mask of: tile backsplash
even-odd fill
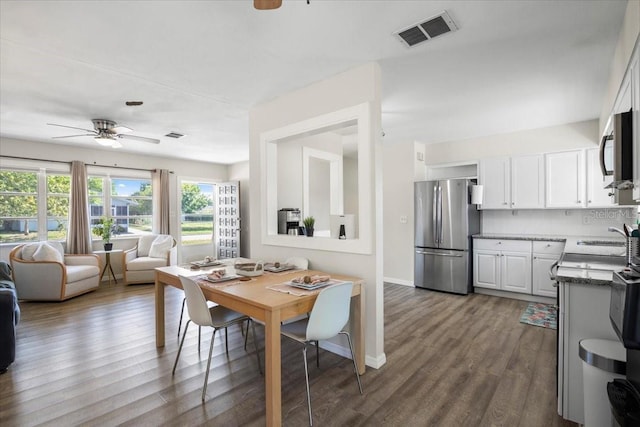
[[[481,216],[482,220],[481,225],[483,233],[518,234],[534,234],[551,235],[615,237],[619,235],[607,231],[608,226],[620,227],[624,224],[635,226],[638,216],[636,208],[617,208],[613,209],[546,210],[483,210]]]

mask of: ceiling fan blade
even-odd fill
[[[67,128],[81,130],[83,131],[96,133],[95,130],[93,130],[82,128],[70,126],[63,125],[50,123],[47,123],[47,125],[48,125]]]
[[[133,129],[123,126],[118,125],[108,130],[110,133],[119,134],[129,133],[133,131]]]
[[[128,139],[135,140],[143,142],[147,142],[157,144],[161,143],[159,139],[158,139],[143,137],[132,135],[122,134],[118,134],[118,137]]]
[[[69,135],[67,136],[62,136],[52,137],[52,139],[56,139],[69,138],[75,137],[88,136],[95,137],[96,135],[95,133],[91,133],[92,134]]]
[[[270,10],[279,8],[282,4],[282,0],[254,0],[254,8],[258,10]]]

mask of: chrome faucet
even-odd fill
[[[631,242],[627,233],[615,227],[608,227],[608,231],[612,232],[616,232],[622,235],[625,239],[625,255],[627,263],[627,266],[631,265],[631,264],[633,260]]]
[[[614,227],[608,227],[608,231],[611,232],[616,232],[622,235],[625,239],[628,237],[626,233],[618,228]]]

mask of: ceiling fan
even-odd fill
[[[83,134],[52,137],[55,139],[70,138],[84,136],[92,136],[98,144],[105,146],[110,146],[113,148],[119,148],[123,146],[119,140],[122,138],[157,144],[161,141],[158,139],[129,135],[128,133],[134,130],[124,126],[120,126],[114,121],[103,119],[91,119],[94,126],[93,130],[82,128],[51,123],[47,123],[48,125],[80,130],[89,133]]]
[[[254,0],[254,8],[258,10],[270,10],[279,8],[282,4],[282,0]]]

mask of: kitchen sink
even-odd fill
[[[583,253],[563,253],[558,263],[558,267],[581,269],[615,271],[620,270],[627,266],[626,260],[626,256],[610,255],[582,254]]]

